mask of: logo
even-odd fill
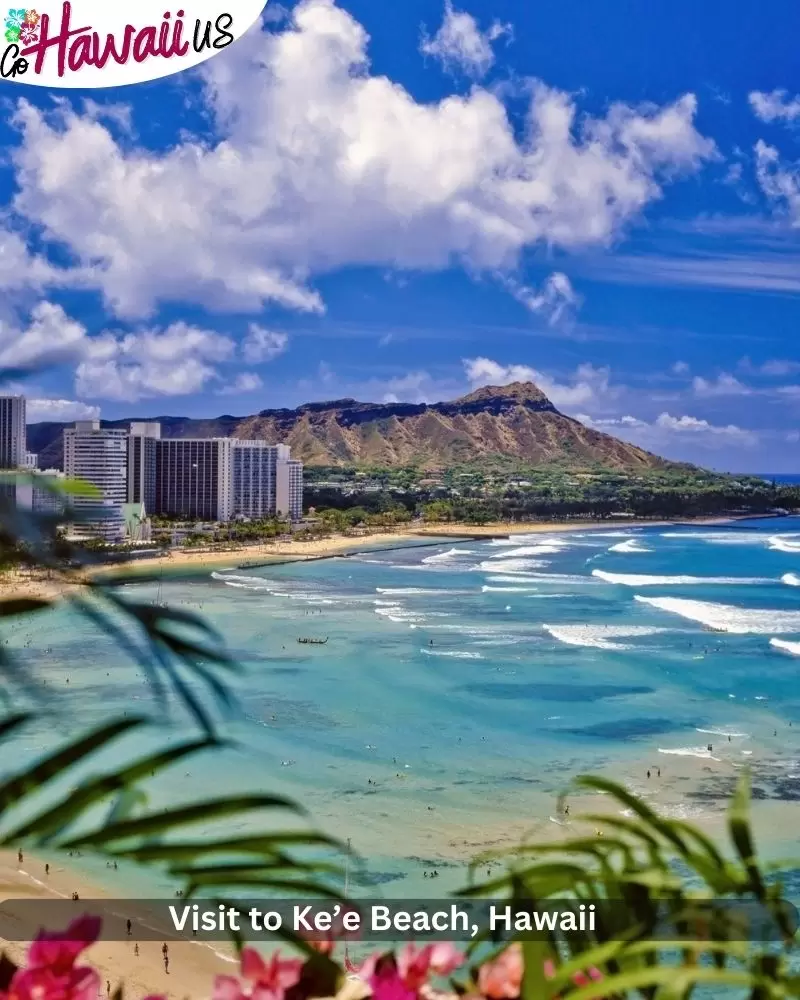
[[[169,9],[165,0],[143,0],[135,5],[118,4],[104,0],[63,0],[62,4],[41,9],[9,8],[4,21],[0,75],[3,80],[50,88],[103,88],[123,86],[158,79],[201,64],[226,48],[258,21],[267,0],[186,0]]]

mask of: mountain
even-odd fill
[[[266,410],[249,417],[220,416],[211,420],[167,416],[134,419],[160,420],[163,436],[179,438],[225,436],[289,443],[294,456],[311,465],[445,466],[505,456],[529,464],[559,463],[576,467],[595,463],[609,468],[630,469],[660,468],[672,464],[644,450],[587,427],[560,412],[535,384],[518,382],[505,386],[486,386],[455,400],[430,404],[384,403],[363,403],[350,399],[305,404],[295,409]],[[48,423],[28,426],[28,449],[40,455],[40,467],[60,466],[64,424]],[[103,422],[112,427],[127,425],[127,420]]]

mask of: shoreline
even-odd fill
[[[200,941],[182,940],[174,934],[164,936],[169,942],[170,971],[165,973],[159,940],[137,940],[135,933],[126,940],[99,940],[84,953],[89,963],[96,968],[101,978],[100,997],[106,993],[106,981],[110,983],[112,996],[123,981],[126,999],[138,1000],[151,995],[159,995],[174,1000],[190,997],[195,1000],[211,996],[215,974],[229,974],[236,969],[236,960],[215,949],[225,947]],[[0,899],[54,904],[55,926],[46,921],[46,929],[52,931],[64,930],[68,921],[98,908],[91,903],[130,902],[132,916],[136,916],[136,901],[114,896],[112,884],[96,885],[60,855],[50,865],[50,875],[45,874],[44,863],[39,855],[25,853],[23,863],[19,864],[15,852],[1,850],[0,855]],[[24,941],[10,941],[0,937],[2,949],[16,964],[24,961],[30,936],[29,919],[23,922],[18,916],[15,921],[20,927],[20,937],[27,936]],[[76,890],[81,900],[73,903],[71,895]],[[6,909],[5,920],[15,920]],[[139,955],[134,954],[138,943]]]
[[[90,579],[156,575],[170,579],[199,577],[223,569],[230,571],[364,554],[404,547],[422,547],[440,545],[451,539],[454,543],[504,538],[516,535],[543,534],[665,527],[728,525],[740,520],[773,519],[781,515],[758,515],[742,514],[716,517],[644,520],[611,519],[599,521],[531,522],[497,522],[485,525],[449,523],[410,527],[395,531],[371,533],[359,536],[337,535],[305,541],[263,542],[225,550],[187,551],[169,551],[163,555],[142,557],[93,566],[84,571]],[[81,584],[80,577],[70,581],[53,580],[14,569],[0,575],[0,599],[19,594],[53,600]]]

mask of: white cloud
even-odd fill
[[[369,72],[366,32],[352,16],[329,0],[300,0],[287,27],[270,34],[256,30],[201,68],[206,109],[219,139],[208,142],[185,136],[168,149],[155,151],[117,140],[102,122],[62,106],[50,115],[22,99],[14,117],[23,141],[13,152],[18,190],[13,207],[21,218],[73,255],[81,282],[100,289],[117,316],[146,317],[161,302],[185,301],[221,310],[256,310],[269,301],[294,309],[322,310],[321,298],[308,284],[312,277],[353,265],[438,270],[460,263],[478,271],[514,268],[523,250],[536,245],[571,249],[610,244],[678,174],[694,172],[714,154],[714,144],[695,129],[696,98],[690,93],[665,106],[612,104],[603,117],[580,116],[571,95],[533,81],[524,126],[518,129],[498,96],[481,87],[431,103],[419,103],[400,84]]]
[[[679,361],[673,364],[671,371],[677,375],[685,375],[690,372],[690,368],[689,364],[683,361]]]
[[[5,323],[0,323],[0,366],[8,368],[30,368],[72,360],[79,354],[85,341],[86,330],[83,325],[69,317],[59,305],[43,301],[33,308],[28,327],[21,330]]]
[[[270,361],[282,354],[287,348],[289,339],[286,333],[266,329],[255,323],[251,323],[246,336],[241,345],[242,355],[248,363],[256,364]]]
[[[539,290],[521,284],[512,278],[501,278],[501,282],[517,301],[534,314],[541,315],[550,326],[556,326],[570,318],[581,304],[581,298],[573,287],[567,275],[561,272],[553,272],[545,280]]]
[[[755,146],[756,164],[756,177],[763,194],[780,211],[785,213],[793,227],[800,227],[800,163],[787,163],[781,160],[778,150],[759,139]]]
[[[215,394],[220,395],[233,395],[249,393],[253,392],[263,387],[263,382],[259,375],[255,373],[244,372],[239,374],[229,383],[216,390]]]
[[[754,432],[732,424],[724,425],[715,425],[706,420],[689,415],[675,416],[663,411],[652,423],[630,415],[619,417],[595,419],[585,414],[578,415],[577,419],[595,429],[614,434],[650,450],[657,451],[688,439],[691,445],[704,449],[717,449],[732,446],[749,448],[758,444],[758,435]]]
[[[474,387],[487,384],[506,385],[515,382],[533,382],[545,393],[554,405],[568,410],[597,401],[600,397],[613,398],[617,391],[609,384],[610,374],[608,368],[597,368],[588,363],[577,366],[569,383],[560,382],[540,371],[529,366],[517,364],[505,365],[484,357],[463,360],[463,364],[468,379]]]
[[[161,395],[185,395],[200,391],[219,376],[213,364],[228,359],[234,351],[235,345],[231,339],[215,332],[194,327],[179,321],[163,330],[149,330],[124,334],[107,333],[86,341],[84,360],[78,365],[76,376],[76,390],[79,396],[130,401]]]
[[[470,77],[477,78],[484,76],[492,66],[495,58],[492,44],[505,34],[511,35],[511,26],[495,21],[487,31],[482,32],[473,16],[465,12],[455,10],[450,0],[446,0],[443,22],[435,36],[431,39],[424,37],[420,48],[421,52],[439,59],[447,72],[459,71]]]
[[[770,92],[753,91],[749,95],[749,102],[754,113],[759,119],[765,122],[783,121],[792,122],[800,117],[800,94],[790,98],[785,89],[777,89]]]
[[[29,398],[26,404],[27,423],[32,423],[52,421],[57,422],[67,422],[81,420],[98,419],[100,415],[100,407],[77,401],[63,399]]]
[[[693,377],[692,388],[695,395],[701,397],[736,396],[750,395],[752,390],[732,375],[723,372],[715,379],[710,380],[700,376]]]

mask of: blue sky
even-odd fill
[[[401,5],[305,0],[292,8],[269,3],[262,25],[200,68],[156,83],[105,91],[51,93],[4,82],[2,96],[0,366],[50,365],[26,383],[32,419],[71,419],[99,411],[104,417],[238,414],[329,398],[429,401],[456,396],[482,384],[533,378],[566,413],[668,456],[735,471],[800,472],[800,75],[797,68],[800,13],[794,3],[646,5],[632,0],[446,4],[414,0]]]

